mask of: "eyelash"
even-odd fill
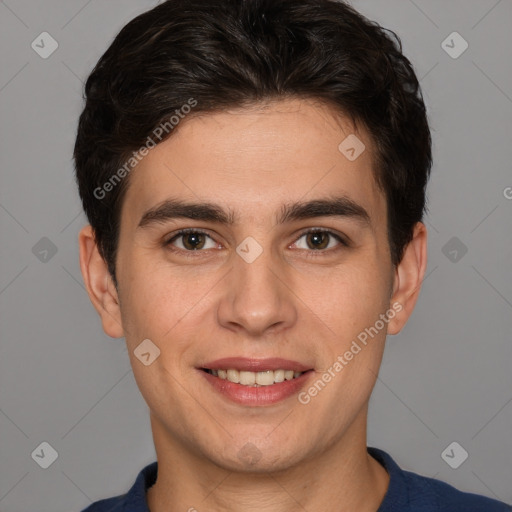
[[[213,240],[213,238],[206,232],[200,229],[186,228],[178,231],[168,240],[164,241],[163,246],[175,253],[179,253],[183,254],[187,257],[198,257],[200,252],[205,252],[205,250],[189,251],[173,247],[172,242],[173,242],[180,237],[191,233],[204,235]],[[341,236],[327,229],[315,228],[311,228],[304,231],[303,230],[294,243],[306,235],[319,233],[326,234],[338,241],[343,248],[350,247],[350,244]],[[307,252],[306,257],[315,258],[321,256],[325,253],[340,250],[339,246],[334,248],[314,250],[315,249],[299,249]]]

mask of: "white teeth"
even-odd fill
[[[228,369],[227,372],[227,380],[234,383],[238,383],[240,382],[240,378],[239,371],[235,369]]]
[[[240,371],[239,374],[239,383],[245,385],[254,385],[256,382],[256,375],[254,372],[244,371]]]
[[[230,369],[224,370],[220,369],[218,370],[210,370],[211,374],[225,380],[243,385],[252,386],[268,386],[276,383],[280,383],[286,380],[291,380],[300,376],[303,372],[279,369],[274,371],[270,370],[257,372],[241,371],[234,369]]]
[[[274,384],[274,372],[269,370],[270,371],[265,371],[256,373],[256,377],[255,381],[257,384],[265,386]]]
[[[279,383],[284,381],[285,379],[285,371],[283,370],[278,370],[274,371],[274,382]]]

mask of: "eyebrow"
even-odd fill
[[[215,204],[207,202],[192,203],[177,199],[168,199],[144,212],[137,227],[142,229],[154,224],[164,223],[169,220],[180,218],[184,218],[233,226],[236,222],[236,216],[233,210],[226,210]],[[294,221],[326,216],[331,217],[343,217],[355,220],[364,227],[369,227],[371,223],[370,216],[364,207],[346,196],[337,197],[285,204],[281,208],[277,223],[281,224]]]

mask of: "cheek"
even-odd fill
[[[174,349],[179,351],[179,340],[187,337],[184,331],[193,324],[197,328],[198,322],[191,319],[203,318],[207,310],[213,306],[208,292],[221,284],[222,275],[213,272],[200,274],[191,267],[171,268],[167,263],[135,258],[124,264],[120,281],[123,285],[120,291],[122,317],[127,333],[127,341],[131,344],[135,344],[146,338],[153,339],[158,346],[172,345]]]
[[[365,264],[352,264],[332,270],[322,275],[305,275],[302,279],[302,295],[305,303],[313,309],[319,316],[336,324],[356,327],[366,323],[371,320],[383,310],[387,309],[388,289],[388,283],[376,265],[372,266]]]
[[[377,372],[384,347],[387,324],[380,321],[380,315],[389,311],[388,279],[376,265],[374,267],[361,264],[343,268],[316,282],[322,286],[304,286],[303,293],[309,293],[305,302],[316,315],[311,315],[314,324],[309,326],[311,331],[322,333],[322,349],[318,355],[323,368],[328,368],[336,362],[339,356],[346,356],[343,361],[343,370],[339,372],[336,380],[349,394],[358,393],[366,394],[370,392],[372,384],[368,371]],[[316,320],[314,316],[321,320],[321,324]]]

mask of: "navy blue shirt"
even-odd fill
[[[389,487],[382,503],[377,512],[512,512],[512,507],[498,501],[474,494],[460,492],[453,487],[441,481],[421,476],[411,472],[401,470],[389,455],[381,450],[369,447],[368,451],[386,470],[390,477]],[[144,468],[139,474],[135,482],[127,494],[99,501],[92,504],[81,512],[149,512],[146,499],[146,491],[156,482],[157,472],[157,462],[153,462]]]

